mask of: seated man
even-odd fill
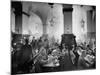
[[[21,49],[17,52],[16,53],[15,58],[15,62],[17,65],[17,72],[20,71],[23,73],[25,73],[29,72],[29,68],[31,64],[30,63],[31,58],[32,54],[32,49],[30,45],[28,45],[28,39],[25,40],[26,44],[21,47]]]
[[[69,47],[65,46],[65,44],[61,45],[63,46],[62,53],[63,54],[65,55],[66,53],[68,56],[68,48]]]

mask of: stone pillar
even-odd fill
[[[88,10],[87,13],[87,37],[90,38],[95,38],[96,34],[95,36],[96,32],[96,26],[95,19],[93,17],[93,10]]]
[[[44,23],[43,26],[43,35],[46,35],[47,33],[47,24]]]
[[[15,32],[21,34],[22,34],[22,6],[21,2],[12,2],[12,8],[16,9],[15,10],[14,12],[15,14]]]
[[[73,8],[72,7],[66,8],[64,6],[63,10],[64,18],[64,34],[72,34],[72,14]]]

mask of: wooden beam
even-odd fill
[[[29,17],[30,15],[27,13],[23,11],[22,10],[22,14],[23,14]]]

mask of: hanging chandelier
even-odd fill
[[[55,17],[53,13],[54,3],[48,3],[49,6],[50,4],[51,10],[50,14],[52,15],[50,15],[51,17],[49,21],[50,25],[53,26],[54,26],[55,22]]]

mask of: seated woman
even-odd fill
[[[78,65],[78,69],[87,69],[91,68],[91,67],[94,62],[95,57],[91,55],[87,54],[86,55],[86,51],[82,51],[82,52],[79,58]]]
[[[70,49],[70,54],[73,65],[75,62],[75,57],[76,57],[74,53],[73,52],[75,49],[74,44],[71,51]]]
[[[48,59],[46,51],[47,50],[43,47],[41,47],[39,51],[37,56],[34,61],[35,63],[35,71],[36,73],[40,73],[43,72],[42,66],[48,62],[48,60],[46,59]]]
[[[82,51],[80,54],[78,62],[78,69],[86,69],[88,65],[88,63],[87,65],[84,59],[84,58],[86,55],[86,51]]]
[[[76,67],[77,68],[79,56],[80,56],[78,53],[79,47],[76,47],[76,48],[73,52],[75,56],[74,62],[75,60],[74,64]]]

